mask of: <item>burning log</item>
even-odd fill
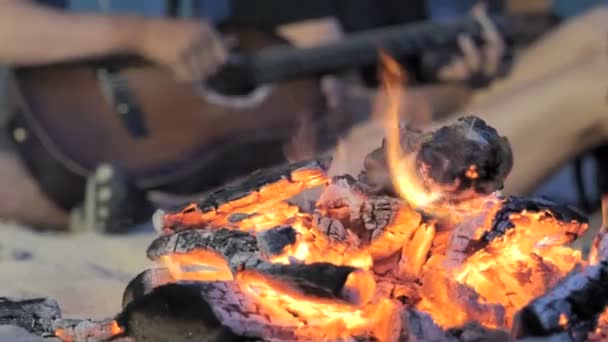
[[[291,214],[298,211],[297,206],[289,205],[286,201],[304,190],[316,187],[327,183],[324,166],[315,161],[257,171],[245,178],[230,184],[212,193],[199,203],[190,205],[185,208],[171,211],[167,213],[161,211],[156,214],[154,221],[156,230],[168,233],[176,232],[187,229],[198,229],[210,226],[236,226],[246,230],[253,229],[266,229],[279,225],[285,217],[265,222],[265,212]],[[255,216],[257,220],[250,220]]]
[[[596,326],[598,317],[606,308],[608,304],[608,289],[605,285],[608,281],[608,263],[604,261],[573,272],[561,281],[553,288],[543,295],[535,299],[519,311],[515,317],[515,322],[513,328],[513,335],[519,338],[530,337],[539,337],[559,335],[566,332],[572,340],[580,341],[585,340],[587,336]]]
[[[198,254],[200,260],[223,270],[227,266],[229,271],[233,273],[240,269],[247,268],[254,268],[263,261],[259,251],[256,238],[251,234],[241,231],[222,228],[213,230],[189,230],[183,231],[170,235],[161,236],[152,242],[147,251],[147,256],[152,260],[157,260],[163,256],[172,255],[191,255]]]
[[[338,266],[327,263],[297,264],[286,265],[269,263],[263,260],[259,252],[257,241],[266,240],[274,235],[259,235],[257,240],[252,235],[239,231],[220,229],[211,231],[203,230],[189,230],[157,238],[148,249],[148,257],[154,260],[165,258],[164,263],[174,271],[173,278],[177,280],[232,280],[239,270],[254,270],[275,280],[282,282],[282,286],[315,297],[327,297],[338,298],[358,304],[364,304],[372,298],[376,283],[370,274],[349,266]],[[140,285],[153,276],[163,276],[162,270],[160,274],[146,273],[140,275],[140,279],[132,281],[133,285],[125,295],[127,299],[146,291],[147,285]],[[181,266],[204,266],[203,270],[183,271]],[[279,228],[276,233],[284,232],[286,228]],[[269,245],[270,241],[262,244]]]
[[[153,341],[201,340],[208,341],[317,341],[322,340],[337,341],[349,335],[344,324],[362,326],[352,331],[365,336],[382,336],[382,341],[396,341],[396,336],[387,336],[395,329],[399,330],[400,324],[394,324],[379,326],[375,319],[383,318],[380,313],[390,316],[397,313],[397,307],[391,307],[389,302],[382,302],[368,306],[371,314],[378,310],[378,317],[371,316],[366,320],[361,320],[362,310],[335,299],[304,297],[289,291],[280,291],[282,287],[260,273],[247,271],[238,275],[238,282],[205,282],[172,284],[159,287],[148,294],[131,302],[116,319],[119,326],[124,327],[125,334],[138,340]]]
[[[372,298],[374,294],[376,285],[375,280],[369,272],[362,270],[358,270],[353,267],[347,266],[337,266],[327,263],[317,263],[309,265],[295,264],[289,265],[263,264],[257,267],[255,271],[266,276],[268,280],[278,281],[277,286],[283,286],[298,291],[301,295],[322,298],[340,299],[359,306],[367,304]]]
[[[458,200],[469,197],[474,194],[481,195],[487,195],[503,188],[504,181],[513,166],[513,156],[508,140],[478,117],[470,116],[458,119],[455,124],[441,127],[434,132],[426,133],[406,126],[401,132],[400,137],[402,149],[405,155],[416,154],[417,175],[423,180],[426,187],[432,191],[439,191],[447,200]],[[384,140],[381,147],[373,152],[366,158],[360,179],[372,193],[379,193],[396,194],[390,176],[386,159],[386,140]]]
[[[480,240],[485,244],[487,244],[496,238],[504,235],[508,229],[515,227],[515,224],[512,219],[512,215],[526,212],[545,213],[559,222],[566,223],[576,222],[581,223],[568,226],[570,229],[559,233],[567,240],[562,243],[571,242],[582,235],[586,229],[585,223],[587,222],[587,218],[570,206],[558,204],[549,200],[542,198],[525,198],[510,196],[503,201],[501,206],[495,216],[490,230],[484,233]]]
[[[0,325],[12,325],[20,327],[35,335],[41,336],[46,335],[54,335],[53,322],[57,319],[61,318],[61,311],[56,301],[48,298],[41,298],[17,301],[12,300],[4,297],[0,297]]]
[[[526,234],[531,236],[526,240],[535,242],[540,246],[556,246],[568,243],[581,236],[587,230],[586,218],[575,210],[565,205],[561,205],[542,198],[531,198],[509,197],[505,198],[489,197],[485,204],[480,205],[480,209],[472,215],[461,217],[450,235],[450,239],[445,252],[448,267],[457,267],[473,254],[486,248],[495,240],[506,235],[512,229],[519,226],[522,231],[526,227]]]

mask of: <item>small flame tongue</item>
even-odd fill
[[[403,101],[404,88],[403,83],[406,79],[405,72],[393,58],[382,52],[381,55],[382,67],[381,78],[383,87],[386,92],[386,98],[387,104],[384,117],[386,140],[386,149],[388,166],[393,184],[395,188],[402,198],[415,207],[424,207],[439,198],[439,194],[430,192],[426,189],[417,173],[415,154],[409,155],[404,155],[402,148],[400,134],[399,114],[404,106]]]

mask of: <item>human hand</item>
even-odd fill
[[[485,43],[481,46],[477,46],[469,35],[462,35],[458,37],[458,45],[460,53],[452,57],[448,64],[439,68],[436,77],[439,81],[446,82],[460,82],[467,81],[472,87],[482,87],[486,86],[501,73],[504,58],[506,50],[504,41],[497,29],[487,15],[486,7],[484,3],[478,3],[473,7],[472,12],[473,17],[480,23],[482,30],[482,37]]]
[[[180,81],[199,81],[204,80],[215,73],[227,59],[227,51],[221,38],[214,28],[207,21],[195,20],[154,19],[146,23],[143,38],[139,43],[138,52],[144,57],[155,63],[167,66],[174,71],[176,79]]]

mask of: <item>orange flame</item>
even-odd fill
[[[285,326],[296,325],[296,335],[303,337],[314,337],[320,340],[333,340],[366,335],[375,330],[379,330],[377,326],[386,317],[394,317],[398,306],[383,298],[376,303],[371,303],[363,307],[359,307],[333,299],[328,299],[306,296],[287,287],[282,284],[254,271],[242,271],[237,274],[237,282],[242,291],[262,307],[264,312],[269,314],[275,324]],[[388,341],[393,340],[384,332],[380,331],[375,335],[382,341]]]
[[[399,114],[403,104],[402,94],[403,86],[402,84],[406,78],[405,73],[396,61],[384,52],[380,53],[383,69],[381,75],[383,88],[386,92],[386,98],[387,104],[384,121],[385,125],[386,143],[386,149],[388,165],[394,187],[399,193],[402,198],[415,207],[423,207],[439,198],[439,194],[430,192],[425,188],[417,174],[416,167],[415,157],[411,155],[409,156],[404,155],[401,145],[400,134]]]

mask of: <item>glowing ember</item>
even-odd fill
[[[56,329],[54,333],[57,338],[64,342],[90,341],[97,341],[108,340],[125,332],[124,331],[115,320],[108,322],[104,322],[97,325],[93,323],[85,324],[81,327],[78,327],[71,329],[66,328]]]
[[[597,326],[593,332],[588,335],[588,341],[596,342],[604,341],[608,340],[608,307],[599,315],[597,322]],[[561,323],[561,316],[560,321]]]
[[[373,263],[370,253],[366,250],[342,242],[329,240],[329,238],[310,225],[311,217],[300,216],[307,219],[297,220],[291,224],[299,234],[295,244],[287,247],[282,254],[271,257],[270,261],[277,263],[288,264],[294,262],[304,263],[308,264],[322,262],[328,262],[337,265],[351,266],[366,269],[370,269]]]
[[[292,217],[298,212],[298,208],[285,202],[288,199],[307,189],[327,184],[328,180],[325,174],[316,169],[302,169],[293,171],[290,179],[285,179],[263,186],[257,191],[219,206],[215,209],[204,212],[194,204],[188,206],[178,213],[165,215],[163,219],[165,226],[207,227],[228,226],[247,231],[257,231],[272,228]],[[231,222],[231,217],[234,213],[246,218],[236,222]]]
[[[166,266],[175,280],[198,281],[235,281],[246,294],[269,315],[284,325],[297,327],[299,336],[312,336],[311,328],[325,322],[320,338],[332,339],[363,334],[383,320],[374,314],[386,306],[392,310],[401,305],[393,301],[398,291],[377,287],[372,271],[378,272],[383,264],[394,265],[389,271],[394,282],[409,282],[417,278],[422,280],[421,299],[415,307],[431,314],[437,323],[444,327],[453,327],[473,319],[488,327],[509,327],[514,313],[535,297],[544,293],[576,265],[583,263],[580,252],[563,246],[587,228],[578,222],[562,222],[546,211],[516,213],[509,216],[513,227],[487,245],[469,252],[466,246],[459,249],[460,240],[466,237],[471,241],[479,241],[490,230],[493,219],[503,202],[495,195],[431,209],[444,218],[442,225],[452,226],[451,230],[438,230],[434,222],[424,222],[421,215],[405,204],[394,207],[389,223],[375,234],[369,243],[365,243],[350,230],[339,240],[332,239],[317,228],[312,214],[291,211],[293,206],[273,200],[274,207],[241,199],[237,204],[227,203],[214,214],[224,218],[233,214],[228,208],[241,212],[245,201],[246,207],[267,212],[290,209],[277,217],[275,223],[290,226],[296,233],[295,242],[285,246],[280,253],[267,256],[268,262],[287,265],[292,263],[311,264],[325,262],[335,265],[353,266],[361,270],[349,275],[341,296],[350,302],[305,296],[254,271],[239,271],[233,274],[222,256],[212,251],[200,250],[186,254],[172,254],[161,257],[159,261]],[[356,211],[365,206],[368,199],[360,194],[351,198],[346,188],[338,191],[330,185],[327,191],[332,191],[332,203],[340,201],[335,194],[356,200],[347,203]],[[292,184],[280,181],[264,188],[263,195],[288,193]],[[351,213],[345,216],[342,209],[333,210],[322,209],[326,215],[337,215],[343,219],[352,220]],[[208,215],[209,229],[224,227],[213,223],[221,220]],[[240,225],[229,225],[230,229],[241,230]],[[329,197],[325,193],[321,198],[327,202]]]
[[[578,264],[583,262],[581,252],[561,245],[569,241],[568,231],[579,226],[577,222],[567,224],[556,220],[546,213],[524,213],[510,216],[516,226],[501,237],[496,239],[487,247],[477,252],[467,259],[460,270],[455,273],[455,280],[471,287],[488,302],[501,304],[506,309],[507,326],[510,326],[510,319],[515,312],[534,298],[541,295],[555,284]]]

